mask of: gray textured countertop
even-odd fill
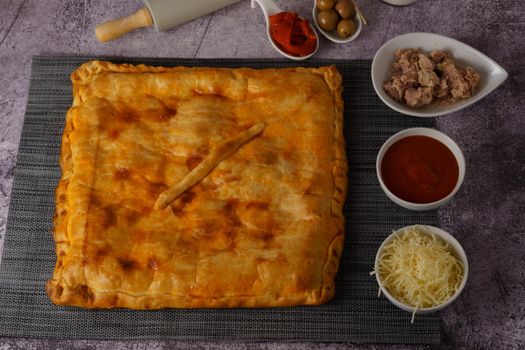
[[[362,8],[369,22],[358,39],[350,44],[338,45],[322,40],[316,58],[371,59],[376,51],[386,40],[400,34],[416,31],[434,32],[455,38],[480,50],[502,65],[509,73],[509,79],[497,90],[479,103],[464,111],[438,118],[437,127],[459,142],[467,161],[467,174],[464,185],[453,201],[440,210],[441,226],[461,241],[469,257],[471,268],[469,283],[458,301],[441,313],[443,324],[441,349],[525,349],[525,162],[525,124],[523,104],[525,100],[525,49],[522,41],[525,34],[525,12],[522,0],[440,0],[421,0],[411,6],[402,8],[389,6],[377,0],[361,1]],[[192,57],[205,58],[228,57],[257,57],[280,58],[266,40],[264,21],[259,9],[252,11],[247,0],[166,32],[156,33],[150,29],[138,31],[113,42],[101,44],[94,38],[94,26],[102,21],[129,14],[142,6],[139,0],[120,1],[104,0],[0,0],[0,248],[3,244],[14,168],[27,98],[32,55],[45,53],[163,57]],[[271,343],[246,344],[238,343],[128,342],[65,341],[0,338],[0,349],[56,348],[67,349],[209,349],[213,348],[258,349],[411,349],[416,347],[339,344]],[[312,1],[278,1],[284,10],[293,10],[306,17],[310,17]]]

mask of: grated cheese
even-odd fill
[[[377,271],[386,289],[396,299],[410,306],[418,308],[434,307],[444,303],[456,293],[461,283],[464,269],[463,263],[454,256],[453,249],[449,244],[434,234],[425,232],[416,227],[411,227],[395,237],[389,244],[385,246],[380,257]]]

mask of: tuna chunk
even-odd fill
[[[473,95],[477,89],[479,85],[480,81],[480,76],[475,70],[470,67],[467,67],[465,73],[465,79],[470,86],[471,91],[471,95]]]
[[[450,90],[449,86],[448,85],[447,80],[443,79],[441,79],[438,85],[434,88],[433,95],[438,98],[441,98],[445,97],[449,94]]]
[[[471,97],[479,86],[480,78],[479,74],[469,67],[462,69],[456,66],[454,59],[451,55],[443,51],[433,51],[428,55],[423,53],[418,49],[401,49],[394,53],[395,60],[392,66],[392,77],[383,83],[383,88],[390,97],[399,102],[403,102],[411,108],[419,108],[429,104],[435,100],[452,102]]]
[[[444,59],[449,58],[450,58],[450,55],[447,53],[443,51],[432,51],[429,55],[432,60],[436,63],[439,63],[443,61]]]
[[[383,87],[386,92],[390,96],[395,100],[399,102],[403,102],[403,98],[405,91],[415,85],[417,79],[411,80],[413,79],[407,79],[407,76],[398,75],[394,76],[390,80],[384,83]]]
[[[422,54],[419,54],[418,57],[418,64],[420,69],[423,70],[431,70],[431,71],[435,69],[435,63],[429,59],[426,55]]]
[[[480,77],[472,68],[468,67],[464,70],[457,68],[452,60],[448,59],[438,65],[438,69],[442,71],[442,79],[447,81],[450,87],[450,95],[452,96],[452,100],[461,100],[472,96],[476,89],[479,83]]]
[[[418,73],[418,81],[421,86],[426,87],[430,87],[432,88],[438,85],[439,85],[439,79],[435,72],[433,70],[425,69],[424,70],[420,70]]]
[[[416,89],[412,88],[406,90],[404,95],[404,99],[408,107],[415,108],[419,108],[429,104],[432,102],[432,88],[428,87],[420,87]]]

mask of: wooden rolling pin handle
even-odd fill
[[[104,42],[115,39],[133,30],[143,27],[147,27],[153,25],[153,20],[148,9],[145,7],[130,16],[103,23],[97,26],[95,30],[96,36],[99,41]]]

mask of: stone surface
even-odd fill
[[[458,142],[465,154],[467,162],[467,174],[464,185],[453,201],[440,210],[441,226],[456,236],[464,246],[470,261],[471,271],[467,287],[458,301],[441,313],[444,328],[441,349],[525,349],[525,148],[525,125],[523,105],[525,101],[525,50],[522,42],[525,26],[525,11],[521,0],[445,0],[441,1],[421,0],[408,7],[391,7],[377,0],[361,1],[361,6],[369,22],[358,39],[350,44],[338,45],[322,40],[317,57],[347,59],[372,58],[375,52],[386,40],[403,33],[417,31],[433,32],[453,37],[480,50],[502,65],[509,73],[509,79],[497,90],[479,103],[466,110],[437,119],[438,127]],[[102,21],[129,14],[143,6],[139,0],[118,1],[114,0],[1,0],[0,8],[0,248],[3,241],[14,167],[27,98],[32,55],[47,53],[158,57],[256,57],[279,58],[265,37],[265,23],[259,9],[251,9],[248,0],[164,32],[157,33],[150,29],[137,31],[113,42],[101,44],[94,38],[94,26]],[[66,341],[0,338],[0,349],[38,349],[45,348],[68,349],[269,349],[413,349],[417,347],[339,344],[273,343],[244,344],[238,343],[128,342]],[[283,9],[295,11],[310,19],[313,1],[283,1],[277,1]]]

